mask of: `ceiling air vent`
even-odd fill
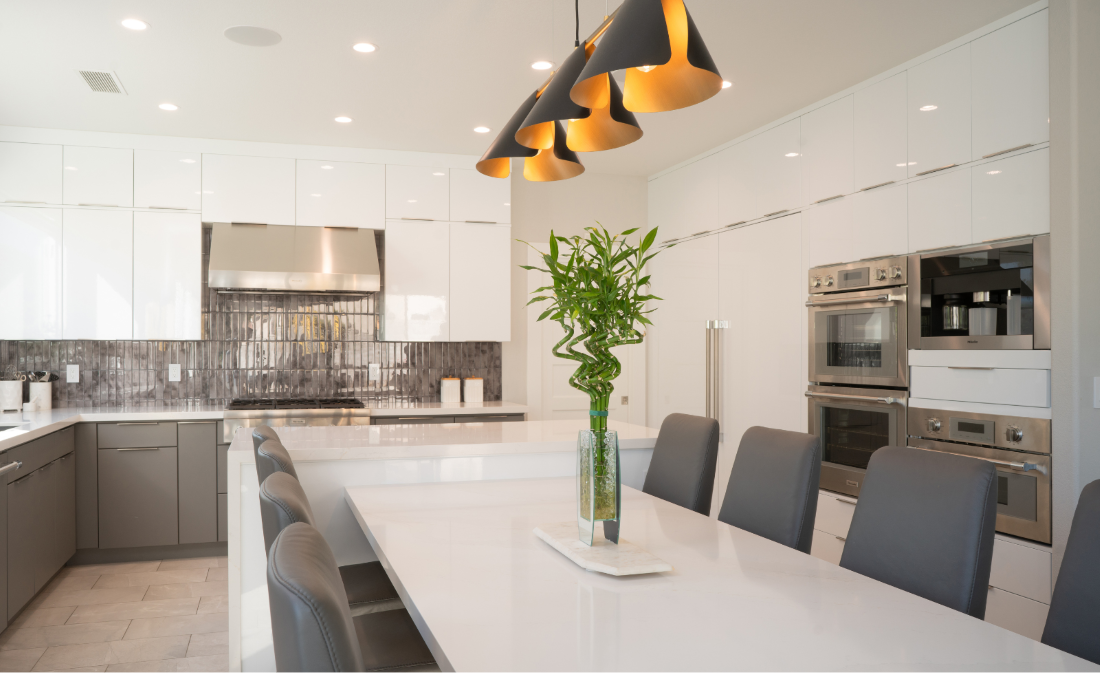
[[[77,70],[93,92],[126,94],[116,74],[110,72],[91,70]]]

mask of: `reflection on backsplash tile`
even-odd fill
[[[284,295],[220,294],[214,289],[203,290],[202,341],[0,341],[0,369],[12,364],[20,371],[50,370],[61,378],[53,387],[53,406],[182,406],[226,403],[232,398],[325,396],[358,398],[367,403],[396,404],[438,400],[441,377],[483,377],[485,400],[501,400],[501,344],[496,342],[434,343],[378,342],[380,293],[364,295]],[[80,365],[80,383],[65,383],[66,365]],[[168,382],[169,363],[181,364],[181,382]],[[368,363],[381,365],[381,380],[368,382]],[[209,248],[209,232],[204,232],[204,285]]]

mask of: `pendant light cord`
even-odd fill
[[[580,47],[579,34],[579,0],[575,0],[575,47]]]

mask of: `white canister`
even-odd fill
[[[23,386],[22,381],[17,380],[13,381],[0,381],[0,412],[13,411],[20,411],[22,406]]]
[[[479,403],[483,402],[483,378],[465,378],[463,381],[463,401],[469,403]]]
[[[52,410],[52,382],[29,382],[30,389],[29,396],[30,402],[35,405],[38,411]]]
[[[440,386],[442,403],[457,403],[461,401],[461,390],[459,378],[442,378]]]

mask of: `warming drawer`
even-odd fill
[[[1051,403],[1050,392],[1050,370],[982,367],[936,367],[910,366],[910,397],[915,398],[977,403],[1049,408]]]

